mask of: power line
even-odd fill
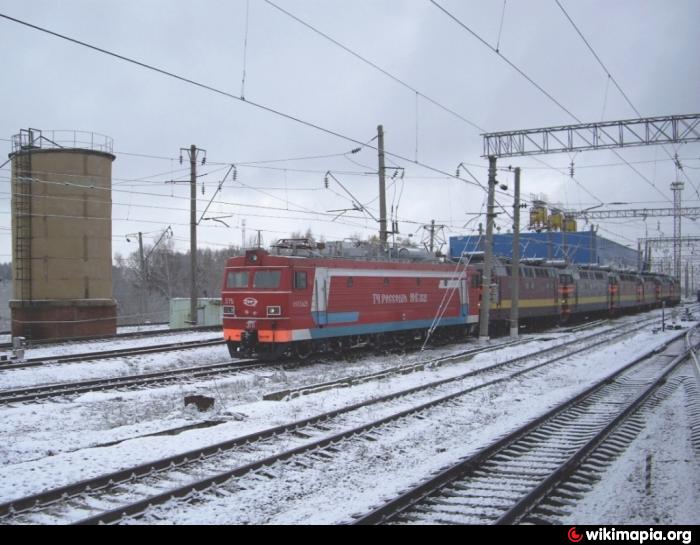
[[[459,19],[434,0],[428,0],[435,6],[451,19],[502,59],[561,109],[580,124],[584,123],[580,119],[564,106],[542,87],[537,83],[522,70],[491,45]],[[665,198],[670,201],[670,198],[659,190],[656,185],[622,157],[619,152],[613,149],[612,152],[623,161],[637,174],[643,179]]]
[[[114,52],[50,30],[4,14],[0,12],[0,17],[13,22],[87,48],[123,61],[197,87],[228,98],[238,101],[283,118],[361,146],[367,146],[378,151],[377,147],[362,142],[356,139],[295,116],[222,90],[177,74]],[[419,161],[407,158],[399,154],[390,152],[385,150],[385,154],[408,163],[412,163],[427,169],[451,177],[455,177],[448,173]],[[485,185],[478,183],[482,190],[486,191]]]
[[[644,117],[632,103],[626,94],[622,89],[615,78],[610,72],[578,27],[569,15],[559,0],[554,0],[574,28],[589,50],[603,69],[608,77],[618,89],[626,101],[634,111],[639,118]]]
[[[644,117],[635,106],[610,72],[591,45],[563,6],[559,0],[554,0],[564,14],[575,30],[604,71],[608,77],[616,87],[624,98],[627,103],[640,118]],[[693,188],[696,194],[700,197],[698,189],[686,173],[681,170],[681,171]],[[674,159],[670,152],[663,146],[661,147],[669,157],[670,159]]]
[[[472,127],[482,132],[488,132],[470,120],[421,92],[403,80],[389,72],[333,38],[295,15],[279,6],[270,0],[264,0],[268,4],[317,34],[378,71],[417,95],[468,124]]]
[[[281,212],[289,212],[321,217],[313,218],[285,217],[285,219],[300,221],[311,221],[340,224],[355,228],[365,228],[362,224],[336,220],[335,214],[316,211],[308,209],[293,209],[245,203],[240,203],[218,200],[213,200],[212,204],[235,207],[253,208]],[[149,192],[88,186],[69,182],[61,182],[31,177],[32,182],[63,187],[71,187],[76,189],[102,191],[110,193],[123,193],[128,195],[147,196],[172,199],[177,200],[190,201],[190,197],[167,195]],[[184,212],[185,208],[176,208],[159,205],[150,205],[95,200],[96,203],[107,204],[111,202],[113,205],[146,208],[151,209]],[[34,195],[34,197],[41,197],[59,200],[78,201],[82,204],[83,200],[55,195],[43,196]],[[262,217],[268,219],[281,219],[279,215],[275,216],[265,216],[236,212],[236,216]],[[401,223],[418,224],[423,224],[426,220],[418,220],[404,219]],[[146,220],[123,218],[115,221],[149,222]],[[362,220],[366,218],[358,216],[347,216],[346,219],[355,220]],[[48,215],[46,217],[62,217],[64,216]],[[273,198],[282,199],[271,195],[267,195]],[[249,189],[260,191],[255,188],[249,187]],[[36,217],[44,217],[41,213]],[[0,194],[11,195],[6,192]],[[17,195],[31,195],[15,193]],[[75,218],[82,218],[82,216],[75,216]],[[109,219],[96,217],[95,219]],[[320,218],[334,218],[329,220]],[[201,202],[208,201],[197,199]]]
[[[480,36],[455,16],[434,0],[429,0],[432,4],[478,40],[484,45],[501,58],[510,66],[519,73],[553,102],[559,107],[580,123],[582,122],[572,113],[549,93],[506,57],[496,48],[487,42]]]

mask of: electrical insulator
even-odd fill
[[[570,170],[569,168],[570,176],[572,179],[574,176],[574,162],[572,161],[570,165]]]
[[[324,184],[325,188],[329,188],[329,183],[328,176],[325,176],[324,180]]]
[[[203,181],[202,183],[201,190],[203,196],[205,193],[205,185]]]
[[[201,164],[204,165],[205,165],[206,161],[206,154],[202,159],[202,160]]]
[[[182,154],[180,154],[179,159],[179,163],[181,164],[183,163],[183,159]]]

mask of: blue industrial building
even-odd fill
[[[609,265],[616,267],[637,269],[640,262],[637,251],[597,235],[595,231],[574,232],[544,231],[542,232],[526,232],[520,234],[520,248],[521,258],[567,259],[571,263]],[[450,258],[457,259],[465,253],[484,251],[485,236],[450,236]],[[512,257],[512,234],[494,234],[494,255],[508,259]]]

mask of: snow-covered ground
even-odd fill
[[[535,354],[542,349],[570,338],[571,334],[549,333],[530,336],[531,342],[477,356],[472,360],[347,388],[330,390],[286,402],[261,401],[264,392],[331,380],[342,376],[370,373],[388,367],[465,350],[463,345],[400,356],[365,357],[355,362],[318,363],[297,369],[275,368],[237,376],[139,391],[92,393],[72,399],[0,408],[0,502],[10,499],[300,419],[438,379],[457,375],[523,354]],[[465,456],[629,362],[650,347],[660,345],[678,331],[651,333],[651,326],[622,342],[519,377],[517,383],[500,384],[479,391],[447,409],[435,410],[430,419],[418,420],[387,434],[376,444],[351,444],[342,455],[344,470],[315,462],[303,479],[291,470],[288,479],[277,479],[251,487],[246,493],[223,494],[218,499],[187,507],[160,508],[151,516],[172,522],[332,523],[344,521],[460,457]],[[93,362],[0,373],[0,386],[5,389],[46,382],[76,380],[227,360],[226,346],[169,354],[159,354],[106,362]],[[658,454],[658,478],[672,483],[684,474],[683,490],[700,490],[700,466],[697,453],[680,447],[670,453],[671,445],[687,441],[688,431],[683,415],[688,390],[683,389],[677,402],[666,414],[674,415],[676,432],[671,432],[668,420],[652,421],[642,448]],[[604,501],[586,497],[586,519],[591,523],[640,521],[660,508],[653,497],[639,514],[631,513],[631,503]],[[700,501],[696,494],[678,493],[676,498],[686,509],[667,508],[668,514],[662,521],[700,523]],[[196,392],[215,396],[216,407],[204,415],[182,405],[184,396]],[[223,421],[218,425],[167,436],[143,437],[148,434],[204,420]],[[414,405],[438,394],[423,394],[386,407],[367,410],[367,419]],[[462,382],[440,389],[440,396],[465,386]],[[668,492],[660,493],[658,499],[669,505]],[[624,465],[632,476],[633,462]],[[631,324],[640,318],[626,318]]]
[[[24,358],[46,358],[76,354],[81,354],[130,348],[141,348],[156,345],[211,339],[222,339],[221,332],[211,331],[189,331],[185,332],[177,332],[141,337],[129,337],[118,339],[104,339],[41,345],[25,348]],[[9,357],[12,353],[12,349],[0,351],[0,355],[5,355]]]
[[[600,525],[609,525],[623,523],[640,525],[659,524],[698,524],[700,520],[700,445],[693,446],[688,431],[693,423],[689,419],[687,408],[693,397],[699,403],[698,390],[692,391],[691,385],[696,384],[694,373],[686,366],[674,375],[669,381],[675,385],[672,395],[646,417],[646,428],[631,444],[624,454],[615,460],[602,475],[598,485],[580,501],[576,505],[575,511],[562,520],[561,524]]]

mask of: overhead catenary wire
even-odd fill
[[[557,5],[563,13],[585,45],[606,74],[608,79],[607,82],[612,81],[615,86],[628,104],[638,117],[644,117],[636,107],[603,62],[598,54],[587,39],[559,0],[554,0]],[[697,187],[688,176],[684,173],[685,177],[694,189],[696,194],[700,197]],[[672,154],[667,150],[665,146],[661,146],[664,151],[669,157],[673,159]],[[606,88],[606,100],[607,98],[607,86]]]
[[[312,31],[345,51],[356,58],[375,69],[412,92],[438,107],[463,121],[475,129],[483,132],[487,132],[482,127],[434,99],[426,95],[400,78],[346,46],[302,19],[281,7],[270,0],[263,0],[268,4]]]
[[[246,0],[245,21],[244,43],[243,46],[243,66],[242,73],[241,94],[241,98],[245,99],[246,70],[247,68],[247,51],[248,45],[249,23],[249,15],[250,5],[249,0]]]
[[[451,178],[451,176],[447,175],[446,174],[445,178]],[[483,168],[487,168],[484,166],[482,167],[480,164],[479,167]],[[365,174],[361,174],[364,175],[368,175],[367,173],[363,173]],[[172,158],[167,158],[170,159]],[[281,168],[280,170],[282,170]],[[321,172],[320,170],[319,172]],[[408,177],[407,178],[408,180]]]
[[[542,93],[551,101],[566,113],[579,124],[583,123],[581,119],[574,114],[521,69],[499,51],[480,36],[467,25],[444,7],[434,0],[427,0],[433,5],[480,42],[497,55],[505,62],[515,70]],[[656,191],[669,201],[672,200],[658,188],[653,181],[648,178],[631,164],[626,161],[616,149],[610,149],[614,154],[624,162],[639,176],[644,180]]]
[[[507,0],[504,0],[503,5],[502,12],[500,20],[496,49],[497,52],[500,52],[500,44],[502,33],[505,16]]]
[[[190,202],[190,197],[182,196],[173,196],[144,191],[137,191],[122,189],[113,189],[94,186],[88,186],[76,183],[61,181],[47,180],[36,177],[31,177],[32,182],[61,187],[68,187],[80,190],[90,190],[107,193],[122,193],[130,195],[158,197]],[[312,216],[321,216],[316,218],[287,217],[287,219],[325,222],[331,223],[334,221],[324,218],[333,218],[333,214],[307,209],[293,209],[248,203],[236,202],[221,200],[211,200],[212,204],[236,207],[251,208],[281,212],[291,212],[297,214],[306,214]],[[158,209],[183,212],[187,208],[179,208],[156,205],[126,203],[102,200],[93,200],[93,202],[121,206],[130,206],[135,208]],[[84,200],[73,197],[53,195],[38,196],[40,197],[81,202]],[[280,216],[257,216],[248,212],[242,213],[236,212],[236,216],[243,216],[273,218],[279,218]],[[402,223],[417,224],[423,224],[427,220],[409,219],[403,219]],[[361,223],[334,222],[354,227],[367,228]],[[114,221],[143,221],[134,219],[122,218]],[[347,216],[346,219],[357,220],[365,219],[362,217],[353,217]],[[208,203],[209,201],[201,199],[196,200],[202,203]],[[142,220],[146,222],[153,223],[152,221]],[[9,196],[10,193],[3,193]]]
[[[155,66],[117,53],[45,28],[10,16],[0,12],[0,17],[7,20],[72,43],[98,52],[137,66],[144,69],[156,72],[160,74],[213,93],[223,97],[231,99],[318,131],[362,146],[367,146],[378,152],[378,147],[363,142],[334,130],[309,121],[258,102],[253,101],[212,86]],[[395,158],[450,177],[455,177],[440,169],[419,161],[415,161],[392,151],[384,150],[385,155]],[[477,185],[486,191],[484,184],[478,183]]]

